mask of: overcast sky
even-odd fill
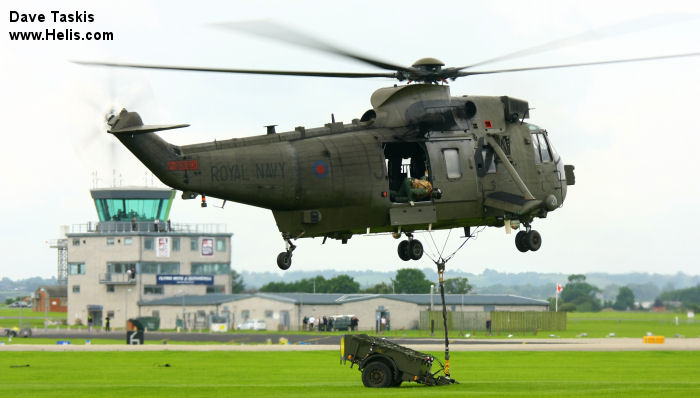
[[[332,112],[339,121],[349,122],[370,108],[369,97],[374,90],[395,83],[387,79],[336,79],[125,70],[78,66],[67,60],[93,60],[216,67],[376,72],[372,67],[331,55],[213,27],[213,23],[263,19],[279,22],[345,48],[406,66],[425,56],[437,57],[450,66],[462,66],[600,27],[618,26],[606,32],[611,37],[487,66],[497,68],[558,64],[700,51],[700,3],[689,1],[581,2],[545,1],[513,2],[425,1],[347,2],[172,2],[3,1],[0,67],[0,111],[2,130],[2,191],[0,211],[0,278],[56,275],[56,253],[46,242],[59,237],[59,227],[97,220],[89,193],[96,171],[100,186],[152,184],[144,167],[105,130],[103,118],[110,108],[137,110],[147,124],[190,123],[190,128],[161,134],[168,142],[183,144],[264,134],[264,125],[277,124],[280,132],[299,126],[314,127],[328,123]],[[447,265],[477,274],[486,268],[507,272],[649,272],[698,274],[700,205],[698,184],[700,57],[653,62],[469,77],[450,83],[452,95],[507,95],[527,100],[532,108],[530,122],[544,127],[566,163],[576,165],[576,180],[563,207],[533,225],[543,236],[543,246],[537,253],[519,253],[503,228],[487,228]],[[284,247],[270,211],[237,204],[201,209],[197,202],[177,198],[171,212],[172,222],[223,223],[233,235],[233,268],[276,272],[275,257]],[[299,239],[293,269],[390,270],[408,266],[421,268],[432,265],[428,258],[406,264],[396,257],[396,241],[387,236],[354,236],[346,246],[331,240],[321,247],[321,239]],[[114,41],[9,41],[9,31],[113,31]],[[51,11],[93,13],[92,23],[53,23]],[[46,14],[45,23],[9,23],[11,11]],[[447,241],[447,252],[459,245],[462,230],[454,230]],[[441,248],[448,235],[439,231],[432,237]],[[427,250],[435,251],[430,236],[419,235]]]

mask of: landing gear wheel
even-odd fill
[[[537,251],[541,247],[542,241],[540,234],[534,230],[530,230],[526,235],[523,241],[528,249],[532,251]]]
[[[419,241],[414,239],[414,240],[409,241],[409,250],[410,258],[413,260],[419,260],[423,255],[424,251],[422,243]]]
[[[281,252],[277,257],[277,264],[280,269],[285,270],[289,269],[291,265],[292,261],[292,254],[289,252]]]
[[[525,243],[525,239],[527,235],[527,231],[519,231],[516,235],[515,240],[515,244],[517,248],[520,252],[527,252],[529,249]]]
[[[394,382],[392,372],[386,364],[376,361],[367,365],[364,369],[362,375],[363,386],[377,388],[384,388],[392,386]]]
[[[405,240],[399,243],[397,250],[399,257],[404,261],[409,261],[411,258],[409,243],[409,241]]]

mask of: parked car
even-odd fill
[[[5,336],[12,337],[18,337],[16,336],[25,337],[31,337],[32,333],[32,332],[31,328],[27,328],[27,327],[21,329],[17,327],[11,327],[13,328],[5,329],[4,332]]]
[[[237,325],[237,329],[240,330],[267,330],[266,324],[264,321],[260,320],[248,320],[244,322]]]
[[[18,308],[22,307],[23,308],[27,308],[31,306],[27,303],[23,301],[17,301],[8,305],[9,308]]]
[[[347,331],[351,329],[351,323],[353,315],[336,315],[331,317],[333,320],[333,329],[339,331]]]

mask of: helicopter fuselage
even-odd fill
[[[545,130],[523,121],[530,115],[527,102],[507,97],[450,96],[447,85],[414,84],[380,89],[372,97],[373,108],[349,124],[331,122],[320,128],[297,127],[294,131],[183,146],[169,144],[143,126],[137,114],[123,111],[111,124],[113,133],[165,184],[183,192],[183,199],[204,195],[272,210],[278,227],[286,238],[323,236],[345,241],[355,234],[428,230],[486,225],[493,226],[522,222],[527,225],[536,217],[544,217],[563,203],[568,185],[573,184],[573,166],[566,167],[552,146]],[[407,179],[426,180],[436,194],[415,198],[400,190]]]

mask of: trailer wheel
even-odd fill
[[[364,369],[362,375],[362,380],[365,387],[384,388],[392,386],[394,383],[392,372],[387,365],[379,361],[375,361],[367,365]]]
[[[394,380],[393,379],[392,387],[400,387],[400,384],[401,386],[403,380],[402,379],[402,375],[400,372]]]

